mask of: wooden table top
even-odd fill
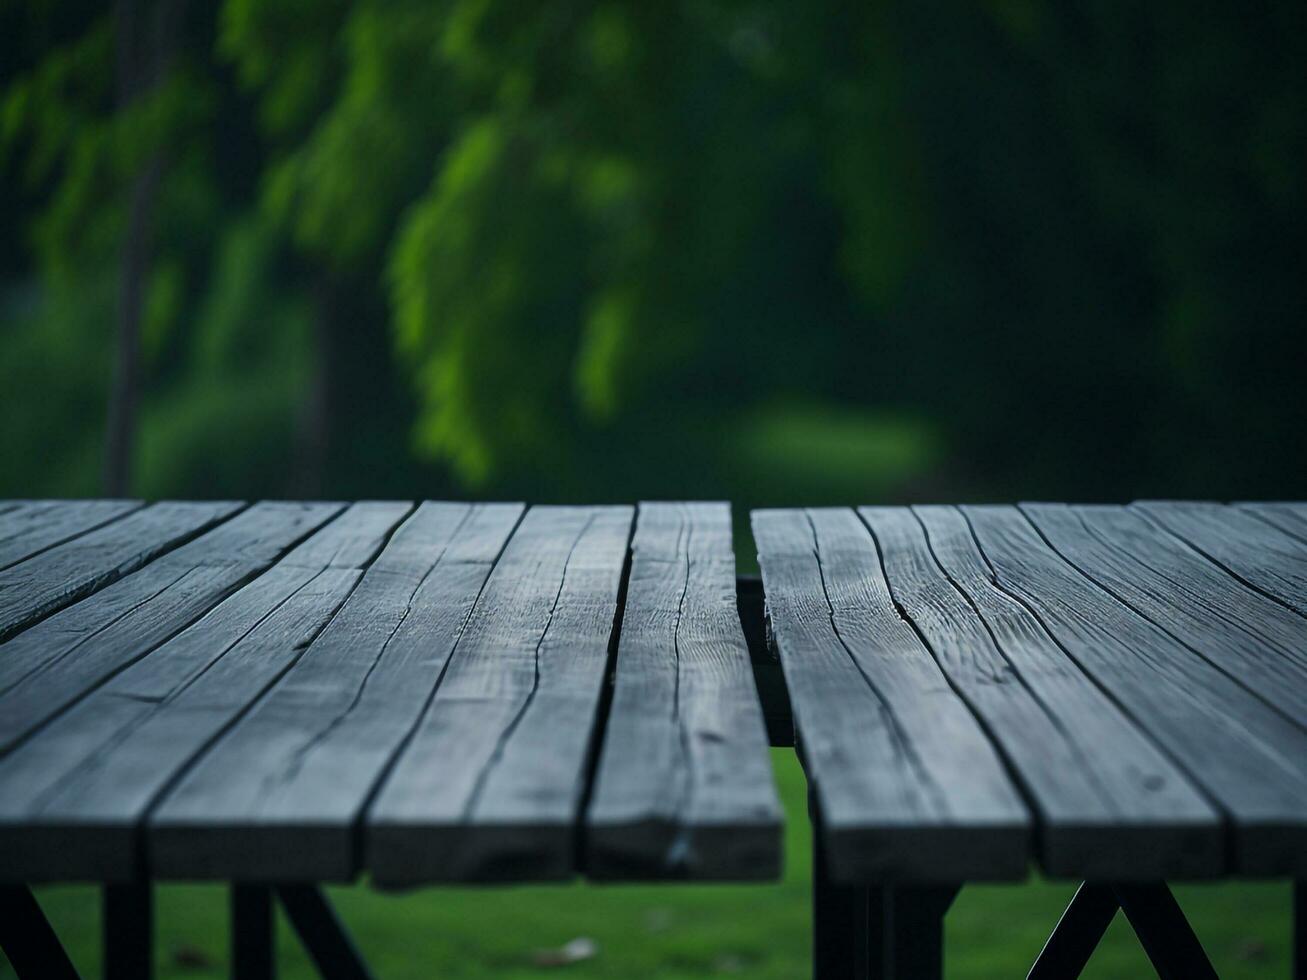
[[[781,819],[748,647],[739,617],[729,506],[709,503],[574,507],[452,503],[0,501],[0,881],[195,879],[347,881],[364,874],[383,888],[456,881],[770,878],[781,867]],[[773,510],[753,512],[771,643],[780,658],[832,875],[839,880],[920,882],[1023,878],[1034,863],[1052,875],[1104,880],[1307,874],[1307,504],[1148,503],[1119,507],[1059,505]]]
[[[819,799],[832,875],[861,881],[953,881],[1022,878],[1034,860],[1050,875],[1096,880],[1160,880],[1230,875],[1302,877],[1307,864],[1307,505],[1150,502],[1125,507],[1061,505],[774,510],[752,514],[768,606],[808,770]]]
[[[560,879],[582,871],[592,878],[769,878],[779,873],[781,820],[761,712],[736,604],[729,508],[724,504],[652,504],[634,508],[445,503],[155,503],[90,501],[0,503],[0,880],[125,879],[349,880],[364,872],[381,887],[456,881]]]

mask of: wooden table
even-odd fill
[[[1161,976],[1215,976],[1163,881],[1223,876],[1307,878],[1307,505],[1149,503],[1127,507],[1058,505],[780,510],[752,514],[772,630],[784,668],[826,861],[817,863],[818,972],[836,974],[850,957],[903,977],[940,975],[940,919],[962,882],[1022,878],[1033,863],[1052,876],[1086,881],[1030,975],[1047,978],[1077,975],[1118,909],[1123,909]],[[1304,891],[1296,888],[1297,977],[1304,976]]]
[[[21,976],[73,975],[28,886],[36,882],[87,880],[104,885],[106,975],[149,975],[152,881],[205,879],[232,882],[234,970],[242,976],[271,976],[271,901],[277,897],[325,976],[366,976],[366,968],[316,886],[366,877],[381,889],[459,882],[772,879],[779,873],[781,821],[766,746],[796,743],[810,781],[815,850],[815,973],[819,976],[938,976],[941,916],[964,881],[1023,879],[1031,867],[1085,882],[1031,975],[1074,976],[1121,907],[1163,975],[1201,976],[1211,968],[1163,882],[1224,876],[1307,878],[1307,506],[1296,504],[870,508],[756,511],[752,516],[763,581],[737,580],[727,504],[566,507],[446,503],[0,501],[0,941]],[[1303,946],[1302,886],[1295,935]]]

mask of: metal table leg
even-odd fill
[[[153,891],[149,881],[124,884],[106,884],[102,890],[102,916],[104,971],[105,980],[147,980],[153,973]]]
[[[275,974],[274,923],[271,887],[263,884],[233,883],[230,894],[230,935],[232,976],[239,980],[272,980]]]
[[[23,980],[77,980],[78,975],[53,929],[30,890],[25,885],[0,885],[0,944],[17,976]]]
[[[868,887],[864,889],[866,897],[866,913],[865,918],[866,936],[860,947],[865,953],[866,962],[861,974],[869,980],[883,980],[891,975],[887,971],[887,961],[889,936],[887,929],[889,910],[887,890],[883,887]]]
[[[1161,980],[1216,980],[1217,975],[1192,929],[1166,884],[1113,885],[1118,902],[1132,925]]]
[[[1298,880],[1294,882],[1293,893],[1292,932],[1293,958],[1292,977],[1296,980],[1307,980],[1307,880]]]
[[[1119,909],[1116,897],[1109,885],[1082,883],[1071,902],[1061,917],[1028,975],[1026,980],[1059,980],[1080,975]]]
[[[1074,977],[1079,975],[1112,919],[1117,908],[1123,910],[1160,978],[1166,980],[1215,980],[1216,974],[1204,950],[1166,884],[1160,883],[1083,884],[1051,935],[1043,951],[1027,977],[1032,978]]]
[[[943,919],[961,886],[898,887],[885,890],[887,907],[886,924],[888,946],[885,973],[885,977],[908,978],[915,980],[939,980],[943,977],[944,947]]]
[[[277,894],[291,923],[324,980],[370,980],[371,975],[364,961],[340,923],[326,899],[316,886],[300,884],[283,884],[276,887]]]
[[[819,980],[844,980],[849,977],[861,980],[881,980],[884,957],[884,917],[883,888],[840,884],[832,881],[820,830],[819,808],[815,793],[809,790],[809,811],[812,824],[813,858],[812,870],[813,906],[813,976]]]
[[[815,792],[809,791],[809,809],[812,827],[812,931],[814,980],[848,980],[865,976],[868,907],[866,901],[866,890],[834,883],[830,878],[820,827],[820,820]]]

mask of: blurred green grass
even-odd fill
[[[477,889],[432,889],[396,896],[357,887],[329,888],[333,902],[381,980],[407,978],[537,977],[557,971],[573,977],[657,978],[661,980],[739,974],[759,978],[793,978],[809,975],[809,840],[803,776],[790,750],[774,750],[773,758],[787,814],[785,878],[777,884],[757,886],[565,886]],[[1072,893],[1075,885],[1035,880],[1025,885],[972,886],[964,889],[947,920],[947,969],[950,977],[991,978],[1023,976]],[[1222,978],[1288,976],[1290,889],[1286,883],[1183,886],[1176,893]],[[226,975],[226,891],[219,886],[163,886],[156,891],[158,976],[163,980]],[[40,888],[40,900],[85,977],[99,976],[99,895],[93,886]],[[1146,958],[1119,914],[1085,976],[1103,980],[1151,975]],[[317,976],[285,920],[278,929],[277,957],[281,976],[293,980]],[[539,967],[532,954],[584,936],[598,943],[596,957],[564,967]],[[12,974],[0,958],[0,976]]]

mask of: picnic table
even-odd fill
[[[363,878],[383,890],[454,882],[767,880],[780,873],[782,821],[767,746],[794,745],[809,780],[814,842],[814,974],[819,977],[939,977],[943,914],[966,881],[1022,881],[1032,869],[1082,882],[1030,976],[1077,976],[1117,911],[1123,910],[1162,977],[1215,976],[1165,882],[1235,876],[1295,879],[1296,977],[1306,976],[1307,782],[1307,505],[1146,502],[1123,507],[1062,505],[760,510],[751,515],[762,579],[737,577],[728,504],[670,503],[593,507],[447,502],[166,502],[0,501],[0,943],[20,977],[76,975],[29,888],[38,882],[87,881],[102,885],[106,977],[150,975],[153,882],[210,879],[231,883],[233,972],[242,977],[272,976],[272,902],[278,900],[324,977],[366,977],[367,967],[319,887]]]

